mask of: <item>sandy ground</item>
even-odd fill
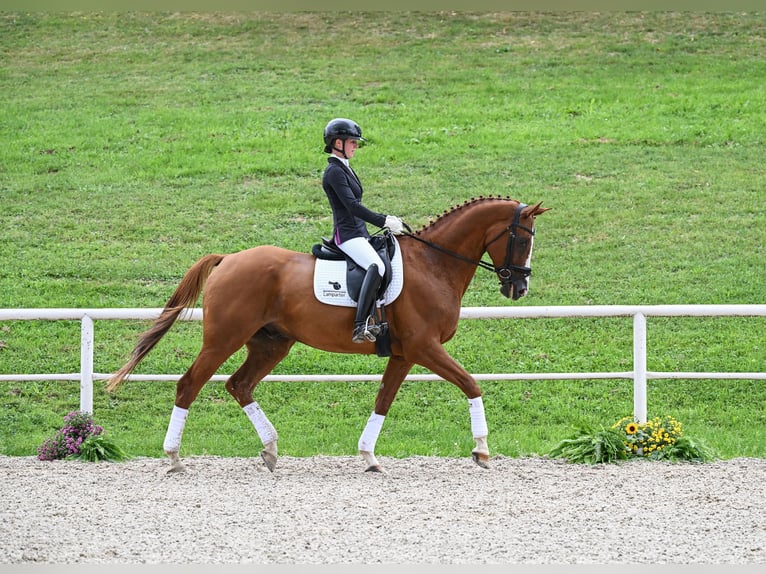
[[[365,473],[360,457],[281,457],[273,474],[256,458],[187,457],[187,473],[168,475],[166,459],[138,458],[125,463],[43,462],[33,457],[0,457],[0,564],[164,564],[177,563],[244,564],[641,564],[766,564],[766,459],[739,459],[703,464],[632,461],[626,463],[589,466],[542,458],[492,458],[492,469],[480,469],[469,459],[417,457],[405,459],[379,457],[386,474]]]

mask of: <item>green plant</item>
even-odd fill
[[[656,451],[651,458],[658,460],[702,462],[708,462],[717,458],[715,451],[700,441],[687,436],[682,436],[677,439],[675,443],[669,445],[662,449]]]
[[[632,458],[644,458],[653,460],[707,462],[715,458],[714,452],[700,441],[684,436],[681,423],[674,418],[668,415],[661,417],[656,417],[644,423],[637,423],[633,417],[623,417],[607,429],[602,429],[594,433],[590,427],[581,427],[576,436],[561,441],[547,454],[554,458],[565,458],[572,463],[609,463]]]
[[[72,454],[66,458],[77,459],[91,462],[100,461],[107,461],[118,462],[126,460],[130,457],[123,449],[103,434],[88,436],[80,445],[79,452]]]
[[[594,464],[599,463],[609,463],[628,458],[623,442],[623,437],[613,429],[601,429],[594,432],[590,427],[584,427],[580,429],[579,435],[572,438],[563,440],[548,453],[551,458],[566,458],[569,462]]]

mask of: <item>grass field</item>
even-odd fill
[[[463,301],[464,306],[527,305],[762,303],[766,300],[766,170],[766,59],[766,15],[753,13],[502,13],[309,12],[303,13],[0,13],[0,308],[71,307],[162,307],[185,270],[202,255],[270,243],[304,252],[331,228],[330,213],[321,187],[323,126],[333,117],[353,117],[369,140],[355,158],[369,208],[399,215],[415,229],[472,196],[501,194],[554,208],[538,219],[530,295],[514,304],[501,297],[495,277],[479,270]],[[632,346],[630,319],[465,321],[447,348],[471,373],[630,370]],[[596,381],[502,381],[483,384],[492,453],[513,456],[546,452],[577,424],[609,425],[632,412],[632,382]],[[262,383],[256,397],[280,432],[280,452],[296,456],[356,453],[356,442],[373,405],[376,383]],[[766,456],[766,388],[762,381],[650,381],[649,416],[671,414],[722,456]],[[762,372],[766,364],[766,333],[762,318],[674,318],[649,320],[649,370]],[[472,444],[465,398],[450,384],[412,382],[403,385],[378,442],[378,455],[467,456]],[[0,454],[30,455],[79,403],[79,382],[0,383]],[[174,397],[174,383],[127,382],[115,396],[96,388],[95,418],[130,453],[158,457]],[[1,321],[0,373],[50,373],[79,371],[79,323]],[[180,454],[255,455],[260,447],[256,433],[220,383],[210,383],[193,406]],[[382,373],[384,358],[331,355],[297,345],[276,373]],[[182,373],[200,348],[199,324],[179,324],[144,361],[140,373]],[[121,366],[146,323],[113,321],[97,323],[95,370],[111,373]],[[220,370],[232,373],[239,354]]]

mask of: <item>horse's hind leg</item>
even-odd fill
[[[226,389],[238,402],[251,421],[264,446],[261,456],[268,469],[273,472],[277,461],[277,433],[274,427],[253,397],[254,389],[263,377],[267,375],[287,354],[295,341],[267,328],[263,328],[247,342],[248,353],[244,363],[240,367],[226,382]]]
[[[192,365],[177,382],[175,403],[166,434],[163,447],[171,462],[171,467],[168,472],[181,472],[185,469],[179,458],[180,445],[182,436],[188,414],[188,410],[204,385],[213,375],[217,369],[233,352],[224,352],[219,349],[214,350],[203,348]]]

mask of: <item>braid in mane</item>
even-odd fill
[[[465,201],[461,204],[455,205],[438,216],[435,220],[433,219],[426,225],[417,230],[414,234],[418,235],[425,231],[430,229],[437,225],[441,224],[446,217],[469,206],[490,201],[518,201],[508,196],[505,197],[499,196],[486,196],[480,195],[479,197],[475,197]]]

